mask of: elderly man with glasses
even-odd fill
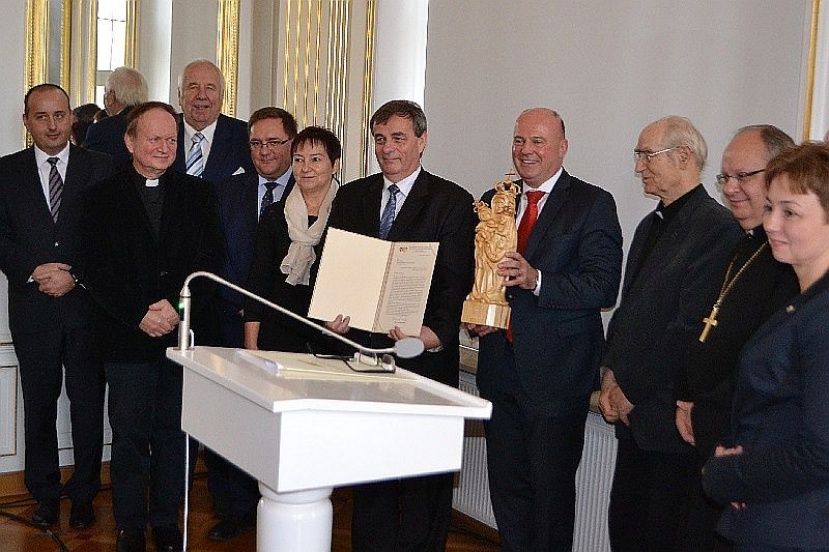
[[[686,374],[680,374],[677,396],[676,422],[677,428],[685,441],[695,447],[700,470],[717,445],[723,443],[729,434],[735,375],[741,350],[750,337],[761,324],[799,292],[798,281],[790,265],[775,261],[762,224],[766,201],[765,168],[769,161],[783,150],[794,146],[793,140],[783,131],[773,125],[754,125],[740,129],[723,152],[721,171],[716,177],[727,206],[745,233],[731,256],[727,269],[720,274],[721,290],[714,302],[699,313],[708,319],[698,338],[692,341]],[[689,520],[684,550],[726,551],[733,548],[715,531],[721,508],[705,498],[699,484],[691,496]]]
[[[635,171],[642,182],[645,193],[660,199],[655,211],[644,218],[637,227],[628,256],[621,300],[608,328],[607,345],[602,361],[603,371],[600,406],[606,421],[616,424],[618,454],[608,516],[612,550],[617,551],[677,550],[684,530],[689,494],[699,476],[694,448],[683,440],[675,424],[675,384],[678,376],[685,373],[691,342],[699,337],[703,324],[701,313],[715,302],[728,261],[741,233],[730,212],[709,195],[699,180],[708,154],[704,138],[687,118],[670,116],[645,126],[634,151]]]

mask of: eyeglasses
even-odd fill
[[[270,149],[274,149],[287,143],[291,141],[291,139],[280,140],[278,139],[271,139],[266,141],[254,140],[249,140],[249,146],[254,150],[259,150],[265,147]]]
[[[717,183],[720,187],[724,187],[727,183],[730,178],[734,178],[738,183],[741,183],[753,176],[760,173],[765,172],[766,169],[758,169],[760,170],[748,171],[740,171],[733,175],[725,173],[721,173],[716,175],[716,179]]]
[[[645,162],[649,162],[655,157],[661,154],[681,148],[684,146],[679,145],[670,147],[660,150],[656,151],[642,150],[636,149],[633,151],[634,157],[635,162],[643,161]]]

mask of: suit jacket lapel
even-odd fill
[[[224,158],[231,150],[230,137],[230,133],[226,131],[227,121],[226,116],[220,115],[217,122],[213,137],[213,144],[211,144],[210,151],[204,168],[204,172],[213,171],[218,167],[224,166]]]
[[[242,219],[244,226],[249,227],[253,224],[254,228],[258,222],[258,212],[261,206],[258,197],[258,175],[255,173],[245,175],[244,180],[241,184],[239,208],[241,209],[240,215]]]
[[[526,259],[531,258],[538,246],[543,236],[545,236],[550,226],[556,218],[567,198],[570,185],[570,178],[569,174],[563,171],[546,200],[544,206],[530,235],[524,255]]]
[[[381,173],[369,178],[372,179],[367,186],[367,190],[363,198],[363,219],[367,223],[366,234],[375,237],[379,236],[380,205],[382,197],[383,187],[383,178]],[[391,230],[394,231],[394,225]]]
[[[54,221],[51,214],[51,208],[45,197],[40,177],[39,167],[37,165],[34,153],[34,147],[29,147],[25,162],[25,168],[23,172],[23,176],[24,186],[30,196],[32,205],[38,205],[37,210],[38,215],[44,222],[48,220],[48,223],[54,225]]]

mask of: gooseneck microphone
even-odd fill
[[[373,359],[375,365],[379,355],[392,354],[400,358],[415,358],[424,351],[424,344],[419,338],[409,337],[396,341],[393,347],[381,349],[367,348],[329,329],[249,291],[210,272],[204,271],[196,271],[189,275],[185,280],[180,293],[180,302],[179,306],[180,316],[178,340],[178,349],[183,351],[194,348],[191,339],[191,294],[189,285],[192,280],[198,277],[204,277],[210,279],[298,321],[348,345],[358,352],[357,358],[364,363],[366,355]],[[380,365],[385,367],[389,364],[384,360]],[[384,371],[394,371],[393,363],[390,368]]]

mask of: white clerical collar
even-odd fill
[[[145,184],[146,187],[157,187],[159,184],[159,179],[146,179]]]
[[[384,184],[384,191],[388,189],[392,184],[396,184],[398,188],[405,198],[408,196],[414,184],[422,169],[422,165],[418,167],[412,174],[401,180],[395,183],[391,182],[385,175],[383,176]]]

